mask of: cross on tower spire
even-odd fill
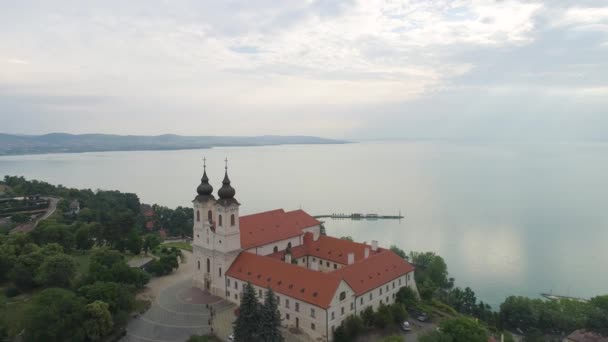
[[[206,170],[206,157],[203,157],[204,170]]]
[[[227,170],[228,166],[227,168],[228,160],[226,157],[225,162],[225,170]]]

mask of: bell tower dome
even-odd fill
[[[218,199],[216,203],[217,220],[216,221],[216,249],[225,252],[230,252],[240,250],[240,238],[239,215],[239,210],[240,204],[235,197],[236,191],[232,186],[227,171],[227,164],[228,160],[226,158],[225,163],[225,175],[222,183],[222,187],[218,190]]]
[[[209,179],[206,173],[206,159],[203,157],[203,174],[200,185],[196,188],[197,195],[193,201],[193,209],[194,213],[193,222],[193,243],[209,248],[211,245],[210,234],[213,227],[213,223],[215,219],[215,206],[216,200],[213,194],[213,187],[209,183]]]

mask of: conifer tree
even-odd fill
[[[234,324],[234,336],[236,342],[262,341],[259,336],[259,328],[261,321],[261,309],[253,286],[248,282],[244,287],[241,297],[239,312],[239,314]]]
[[[261,309],[261,314],[260,337],[262,341],[269,342],[281,342],[284,340],[279,329],[281,325],[281,316],[278,307],[277,299],[272,289],[267,288],[264,304]]]

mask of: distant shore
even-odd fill
[[[313,144],[341,144],[350,143],[349,141],[308,136],[253,136],[249,137],[243,136],[182,136],[169,134],[156,136],[113,135],[103,134],[85,134],[77,135],[62,133],[54,133],[43,135],[17,135],[0,133],[0,156],[30,155],[35,154],[70,153],[101,152],[128,151],[155,151],[178,150],[205,149],[216,147],[272,146],[274,145]]]

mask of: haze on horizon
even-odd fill
[[[382,138],[416,138],[530,140],[606,140],[608,129],[608,6],[605,1],[519,1],[515,0],[491,1],[405,1],[376,0],[344,1],[316,0],[279,2],[267,0],[233,1],[35,1],[26,0],[0,4],[0,132],[31,134],[54,132],[131,134],[150,135],[169,133],[188,135],[308,135],[355,139]]]

